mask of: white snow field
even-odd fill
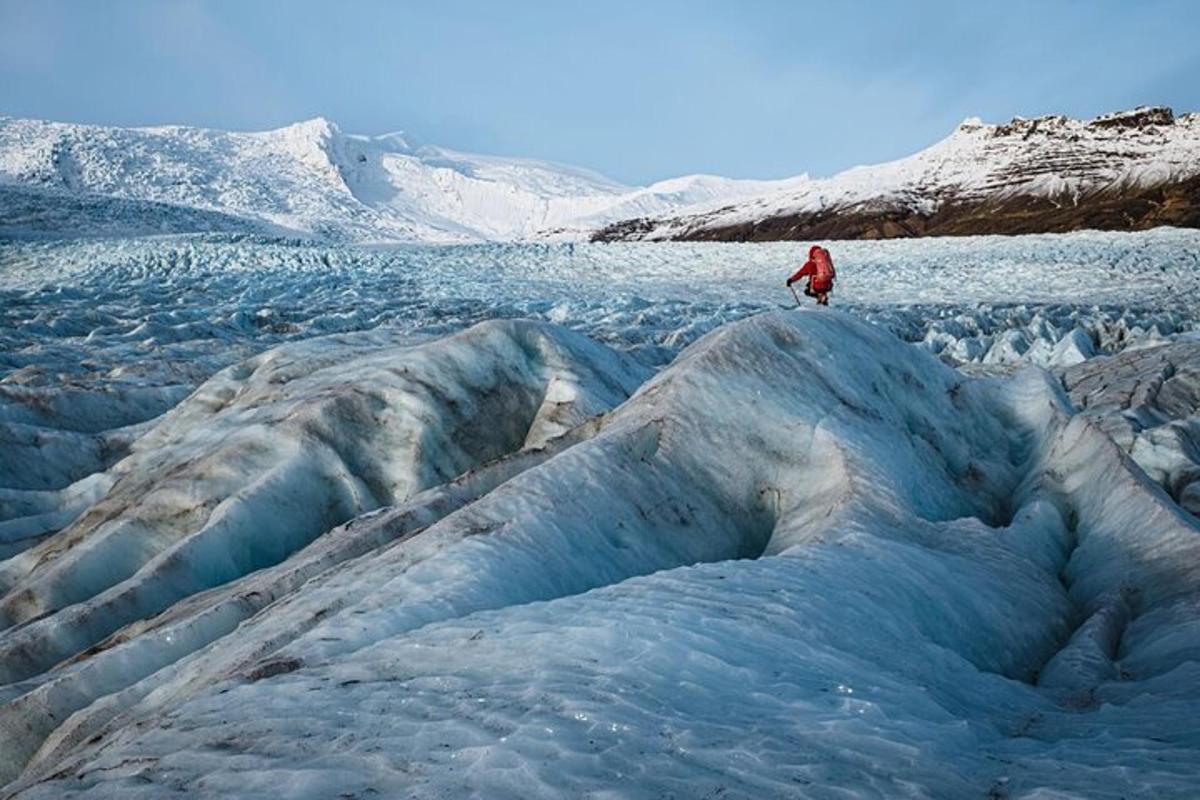
[[[768,182],[689,174],[643,187],[625,186],[589,170],[536,160],[469,154],[421,143],[402,132],[372,137],[344,133],[332,120],[317,118],[275,130],[249,133],[183,127],[119,128],[0,117],[0,236],[111,236],[204,231],[285,234],[337,241],[372,242],[456,242],[556,237],[584,238],[603,225],[627,218],[668,214],[712,202],[721,203],[807,183],[806,176]]]
[[[1148,233],[837,243],[835,309],[796,308],[782,283],[803,253],[797,245],[497,245],[361,248],[229,234],[82,242],[0,242],[0,797],[33,798],[710,797],[1193,798],[1200,794],[1200,353],[1200,232],[1159,229]]]

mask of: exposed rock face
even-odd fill
[[[1093,229],[1127,231],[1145,230],[1163,225],[1200,228],[1200,178],[1125,192],[1101,191],[1080,197],[1066,205],[1052,198],[1025,195],[989,201],[949,201],[929,214],[895,205],[872,208],[868,205],[768,217],[761,220],[691,228],[671,239],[705,241],[762,241],[836,239],[882,239],[925,236],[1054,233]],[[655,221],[640,218],[610,226],[596,235],[595,241],[611,241],[657,237]]]
[[[935,235],[1011,234],[1073,231],[1083,229],[1140,230],[1163,225],[1200,228],[1200,114],[1175,117],[1169,108],[1155,107],[1108,115],[1084,123],[1060,116],[1013,120],[1004,125],[986,125],[974,119],[965,121],[949,138],[903,161],[849,170],[832,178],[812,181],[797,190],[761,196],[740,204],[669,219],[638,219],[619,222],[596,233],[594,240],[661,239],[741,241],[892,238]]]

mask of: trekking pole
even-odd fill
[[[788,283],[788,287],[795,298],[797,307],[801,307],[802,305],[799,297],[793,285]]]

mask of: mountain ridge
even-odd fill
[[[113,235],[125,224],[136,230],[190,231],[201,220],[204,231],[229,227],[352,242],[428,241],[453,242],[539,238],[583,238],[609,222],[641,214],[661,214],[702,202],[748,196],[787,182],[745,181],[696,174],[643,187],[626,186],[588,169],[534,159],[470,154],[421,143],[404,132],[367,136],[344,133],[336,123],[322,116],[269,131],[232,132],[182,126],[122,128],[0,117],[0,202],[0,232],[49,235],[55,232]],[[77,213],[73,217],[53,207],[65,194]]]
[[[1200,228],[1200,113],[1175,116],[1169,108],[1154,105],[1080,121],[1056,114],[992,125],[968,117],[945,139],[904,159],[852,168],[827,178],[799,176],[777,180],[739,180],[710,175],[687,175],[644,186],[627,186],[589,169],[535,159],[472,154],[428,144],[403,131],[371,136],[346,133],[331,119],[316,117],[269,131],[237,132],[174,125],[125,128],[0,117],[0,236],[109,236],[212,231],[282,235],[352,243],[559,240],[711,240],[866,239],[932,235],[1058,232],[1087,228],[1135,230],[1162,225]]]
[[[812,180],[795,191],[778,192],[685,215],[625,220],[595,233],[593,240],[654,239],[752,241],[803,239],[867,239],[930,235],[1003,234],[1062,232],[1084,228],[1137,230],[1164,224],[1200,228],[1200,114],[1174,115],[1170,108],[1155,106],[1108,114],[1084,122],[1057,114],[990,125],[969,117],[946,138],[913,155],[883,164],[855,167],[828,178]]]

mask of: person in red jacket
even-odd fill
[[[816,299],[818,305],[828,305],[828,298],[833,286],[836,275],[831,256],[826,249],[818,245],[813,245],[810,249],[808,259],[804,265],[789,278],[786,283],[789,288],[796,282],[805,277],[809,279],[804,291],[805,295]]]

